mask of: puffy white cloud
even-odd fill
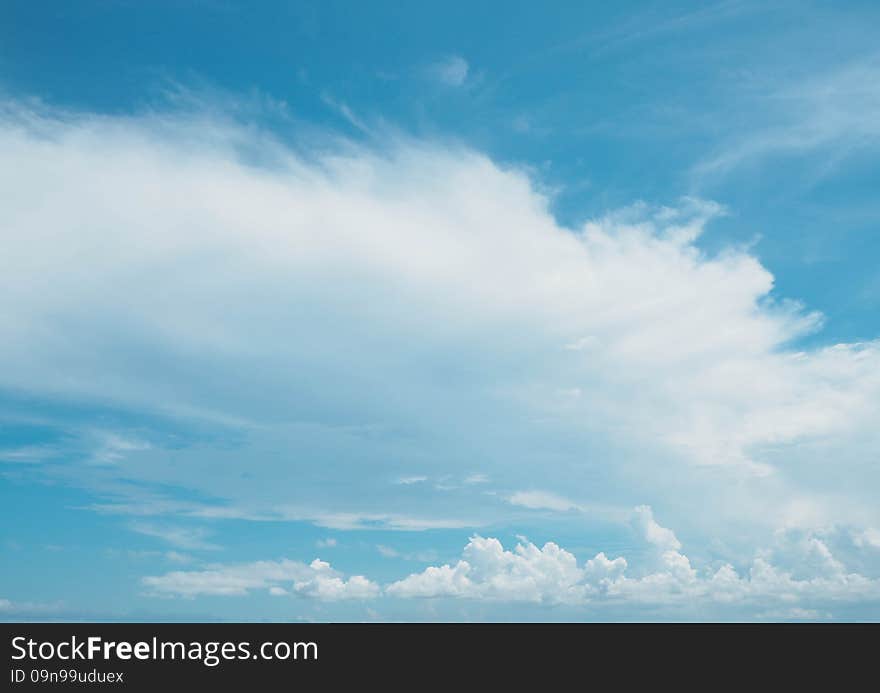
[[[291,593],[324,601],[354,600],[371,599],[379,594],[379,586],[357,574],[346,579],[326,562],[316,559],[307,565],[300,562],[283,559],[278,561],[261,561],[240,564],[212,566],[202,570],[174,571],[158,576],[145,576],[141,581],[151,594],[162,596],[194,597],[207,595],[220,596],[242,596],[256,590],[266,590],[275,597]]]
[[[404,485],[408,485],[420,483],[427,481],[427,476],[413,475],[409,476],[402,477],[396,480],[396,483]]]
[[[636,507],[635,512],[645,537],[650,543],[665,551],[676,551],[681,548],[681,544],[675,535],[673,531],[658,524],[654,518],[652,509],[648,506],[643,505]]]
[[[390,585],[386,589],[387,595],[403,598],[459,598],[574,605],[600,609],[636,603],[688,608],[733,605],[761,610],[765,618],[805,618],[817,613],[795,605],[865,602],[880,603],[880,580],[848,571],[819,537],[808,535],[796,539],[783,535],[774,550],[755,557],[746,575],[741,575],[729,564],[697,571],[687,556],[679,552],[681,546],[673,532],[657,523],[649,506],[639,506],[635,511],[644,539],[656,553],[655,566],[636,578],[626,575],[629,565],[624,557],[609,559],[603,551],[579,566],[573,555],[551,542],[540,548],[524,540],[512,551],[505,550],[497,539],[474,536],[465,547],[462,558],[454,565],[431,566]],[[806,576],[796,578],[791,569],[772,564],[767,559],[772,555],[794,566],[799,558],[820,557]],[[786,604],[786,611],[765,611],[772,604]]]
[[[345,580],[326,562],[316,559],[309,566],[311,574],[294,582],[294,590],[296,594],[302,595],[326,601],[334,601],[352,599],[370,599],[379,595],[379,586],[360,575],[354,575]]]
[[[858,546],[869,546],[875,548],[880,549],[880,529],[874,528],[866,528],[855,533],[854,540]]]
[[[850,570],[829,548],[830,536],[797,530],[779,532],[772,547],[758,551],[743,571],[728,563],[693,565],[673,531],[657,522],[650,507],[641,505],[632,512],[647,551],[632,563],[622,556],[611,558],[602,551],[580,565],[575,555],[551,541],[539,547],[522,537],[513,550],[506,550],[497,538],[472,536],[456,563],[431,566],[382,587],[362,575],[346,577],[318,558],[309,564],[288,560],[209,566],[201,570],[177,571],[141,579],[150,594],[158,596],[243,596],[260,590],[279,597],[295,595],[323,601],[370,600],[383,596],[394,599],[464,599],[490,603],[512,603],[551,606],[564,605],[597,613],[642,605],[665,609],[667,615],[730,613],[774,620],[831,618],[838,607],[855,604],[880,605],[880,579]],[[379,545],[382,556],[401,557],[401,552]],[[423,560],[428,557],[403,556],[409,560]]]
[[[796,82],[787,81],[781,85],[760,90],[758,103],[751,104],[754,110],[749,118],[738,117],[739,123],[748,122],[747,130],[741,131],[733,123],[728,131],[732,135],[714,154],[698,164],[694,172],[697,178],[728,173],[738,167],[752,165],[768,157],[820,155],[827,166],[827,152],[832,151],[838,156],[846,156],[853,151],[880,145],[880,86],[880,60],[875,52],[866,57],[823,72],[810,70],[807,77]]]
[[[573,555],[550,542],[539,548],[530,543],[519,543],[513,552],[504,550],[498,539],[473,536],[465,548],[462,559],[454,566],[429,567],[421,573],[411,575],[388,586],[387,594],[397,597],[462,597],[493,600],[550,603],[582,601],[585,587],[580,583],[581,573]]]
[[[597,584],[602,584],[608,581],[614,581],[622,576],[628,565],[626,559],[622,557],[618,557],[613,559],[609,559],[604,552],[599,552],[595,557],[586,561],[584,568],[585,577],[589,582]]]

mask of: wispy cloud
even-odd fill
[[[469,63],[462,57],[458,55],[451,55],[430,65],[428,69],[428,74],[434,79],[442,84],[452,87],[460,87],[467,81],[470,70]]]
[[[531,509],[544,509],[558,511],[578,510],[582,507],[566,498],[552,493],[532,490],[533,491],[520,491],[512,494],[508,499],[511,504]]]
[[[364,120],[357,115],[348,104],[333,97],[327,93],[323,93],[322,98],[323,102],[331,108],[353,127],[361,132],[369,134],[371,129]]]
[[[426,563],[437,559],[437,552],[432,549],[426,549],[415,551],[402,551],[386,545],[380,544],[375,547],[379,554],[385,558],[399,558],[403,560]]]
[[[757,552],[744,574],[728,563],[695,565],[685,553],[673,530],[658,523],[650,506],[638,506],[632,513],[644,550],[638,552],[637,567],[626,556],[609,557],[603,550],[581,563],[574,554],[551,541],[539,547],[522,537],[514,550],[507,550],[497,538],[472,536],[457,563],[432,566],[383,587],[360,574],[348,578],[317,558],[309,564],[287,559],[234,564],[216,564],[200,570],[178,571],[142,578],[142,583],[152,596],[193,598],[206,595],[240,597],[263,591],[273,596],[303,596],[323,601],[372,600],[383,595],[397,599],[464,599],[485,602],[530,603],[546,606],[563,605],[599,612],[629,605],[651,605],[664,608],[667,616],[685,617],[694,613],[735,613],[779,620],[820,619],[832,617],[828,609],[854,603],[880,604],[880,581],[848,569],[832,552],[832,535],[810,532],[778,533],[773,547]],[[376,547],[383,557],[422,561],[436,559],[436,554],[409,555],[382,544]],[[0,601],[0,611],[13,609],[10,602]],[[777,606],[782,601],[787,605],[784,611]],[[639,576],[629,576],[634,567]]]
[[[745,131],[739,128],[712,154],[697,164],[692,172],[695,178],[724,175],[738,168],[756,164],[773,157],[821,155],[823,160],[819,167],[826,169],[842,159],[862,151],[867,147],[875,148],[880,145],[880,59],[875,55],[799,80],[771,87],[765,95],[754,103]]]
[[[178,548],[188,550],[218,550],[219,546],[206,540],[210,532],[201,528],[189,528],[136,522],[129,525],[132,530],[141,534],[159,539]]]

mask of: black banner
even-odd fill
[[[6,667],[1,690],[47,689],[86,686],[112,690],[187,690],[212,686],[254,687],[351,684],[413,689],[428,685],[471,689],[475,684],[516,687],[558,685],[565,680],[583,689],[600,684],[705,687],[734,683],[762,687],[772,680],[782,685],[802,680],[836,687],[859,681],[872,681],[876,673],[879,626],[852,624],[803,625],[483,624],[1,624]]]

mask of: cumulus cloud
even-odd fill
[[[702,533],[704,539],[748,536],[753,548],[779,528],[847,526],[871,543],[867,528],[880,526],[880,468],[866,463],[880,443],[880,346],[876,341],[802,349],[796,339],[821,327],[821,316],[773,294],[773,275],[745,248],[728,248],[712,256],[699,248],[700,233],[724,208],[709,200],[683,199],[670,208],[636,204],[567,229],[555,221],[548,199],[526,173],[461,147],[392,137],[380,150],[332,141],[290,143],[213,115],[169,113],[123,117],[37,111],[9,103],[0,118],[0,181],[5,193],[0,218],[3,252],[0,256],[0,389],[49,400],[59,398],[142,416],[138,435],[94,444],[112,464],[26,465],[97,493],[104,511],[244,519],[301,519],[337,529],[475,527],[499,523],[526,508],[560,511],[611,498],[628,507],[644,501],[671,511],[680,532]],[[392,484],[389,479],[464,479],[477,468],[499,489],[492,497],[470,483],[443,494],[428,483]],[[653,529],[677,581],[691,574],[674,536]],[[513,581],[524,581],[532,548],[500,554]],[[462,566],[442,573],[452,586],[485,581]],[[567,564],[565,554],[544,546],[539,560]],[[534,575],[532,594],[543,595],[544,579]],[[498,547],[473,545],[472,554],[489,555]]]
[[[519,543],[513,552],[506,551],[497,539],[474,536],[464,549],[463,558],[453,566],[430,567],[421,573],[413,574],[388,586],[387,593],[392,596],[408,598],[447,596],[509,601],[520,601],[553,603],[582,601],[585,587],[580,582],[581,572],[573,555],[550,542],[539,548],[530,543]]]
[[[603,551],[580,566],[574,555],[550,541],[541,548],[523,539],[512,551],[505,550],[498,539],[474,536],[466,546],[461,559],[454,565],[430,566],[388,586],[385,593],[398,598],[458,598],[582,606],[601,609],[628,604],[662,605],[690,609],[701,606],[735,606],[756,608],[765,618],[810,618],[820,613],[798,605],[816,603],[821,604],[867,602],[880,603],[880,580],[849,571],[818,537],[810,535],[798,542],[782,542],[783,546],[756,556],[744,575],[727,563],[699,571],[692,566],[690,559],[679,551],[681,545],[672,531],[656,522],[649,506],[639,506],[635,512],[645,542],[656,551],[653,567],[632,578],[627,574],[630,564],[622,555],[611,560]],[[808,560],[816,553],[820,560],[807,575],[797,577],[792,568],[770,563],[771,555],[783,560],[786,550]],[[785,604],[785,610],[767,611],[768,605]]]
[[[325,601],[354,600],[369,599],[379,595],[379,586],[360,575],[354,575],[346,579],[328,563],[317,558],[309,564],[283,559],[278,561],[260,561],[249,563],[229,565],[217,565],[201,570],[169,572],[163,575],[142,577],[142,582],[152,595],[163,596],[195,597],[207,595],[216,596],[243,596],[257,590],[264,590],[275,596],[293,594]]]

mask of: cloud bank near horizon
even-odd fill
[[[496,538],[472,535],[455,565],[431,566],[382,587],[361,575],[346,579],[323,560],[316,559],[309,565],[285,559],[233,565],[213,565],[201,570],[179,571],[143,578],[143,585],[155,595],[168,597],[243,596],[262,589],[272,595],[305,597],[327,602],[346,600],[372,601],[382,598],[533,604],[546,608],[567,607],[596,614],[623,606],[651,606],[671,617],[699,613],[725,614],[736,613],[757,617],[817,620],[830,617],[829,608],[880,600],[880,581],[848,569],[828,547],[841,538],[813,532],[788,532],[779,534],[771,548],[758,550],[742,573],[729,563],[694,568],[674,532],[658,523],[650,506],[637,506],[632,515],[648,550],[642,557],[637,576],[630,576],[633,567],[624,556],[609,558],[604,551],[580,564],[575,555],[551,541],[540,547],[522,538],[511,552]],[[782,604],[785,610],[770,610]]]

